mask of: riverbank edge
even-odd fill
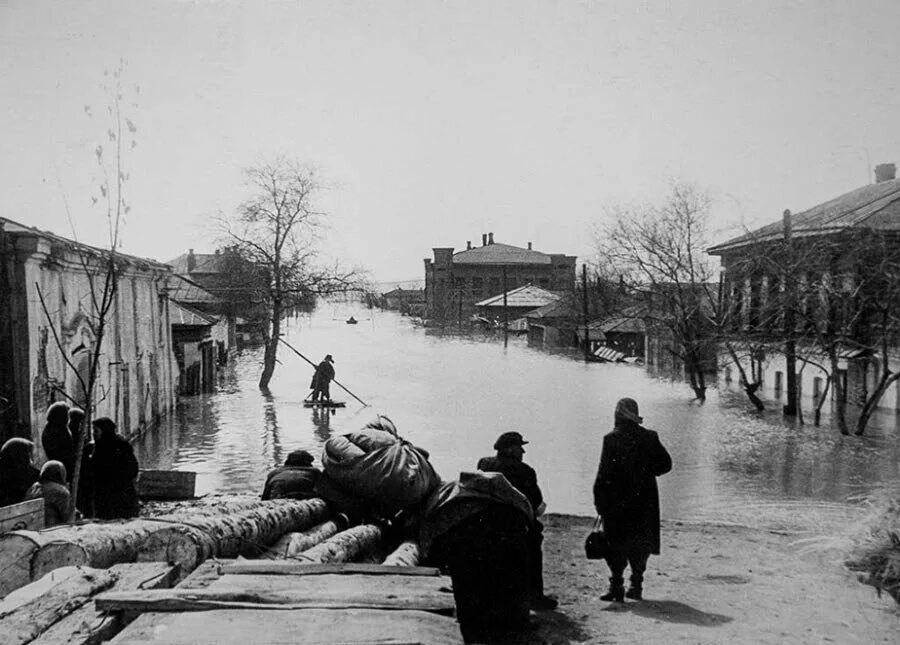
[[[651,557],[645,579],[645,601],[620,604],[600,601],[599,596],[606,591],[608,572],[604,562],[585,560],[583,543],[593,523],[594,517],[550,513],[542,517],[544,524],[544,571],[546,591],[561,600],[558,610],[535,615],[539,628],[532,634],[515,638],[509,642],[527,644],[670,642],[679,640],[692,643],[748,643],[894,642],[900,625],[900,610],[887,595],[880,596],[843,565],[846,554],[842,548],[811,548],[803,533],[726,523],[672,519],[662,520],[662,554]]]

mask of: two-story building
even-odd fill
[[[787,357],[792,357],[799,396],[817,403],[832,378],[832,352],[838,360],[834,378],[839,379],[844,400],[860,404],[876,386],[883,365],[900,366],[900,331],[892,321],[898,309],[893,302],[878,302],[881,297],[898,297],[895,269],[900,261],[900,185],[894,164],[881,164],[875,168],[876,183],[856,189],[796,214],[786,211],[782,219],[712,247],[708,253],[721,257],[723,311],[727,313],[726,329],[736,352],[720,356],[721,374],[725,381],[737,380],[736,353],[746,374],[753,374],[762,383],[760,392],[778,398],[786,394],[789,367]],[[881,398],[880,406],[900,409],[900,391],[894,383]]]
[[[482,246],[474,246],[468,241],[465,250],[457,251],[452,247],[433,248],[433,258],[424,259],[425,278],[426,318],[441,320],[468,320],[475,311],[475,304],[484,299],[530,284],[552,292],[565,293],[574,290],[576,257],[563,254],[548,254],[533,249],[530,241],[525,248],[494,241],[493,233],[482,234]]]

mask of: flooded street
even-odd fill
[[[637,398],[647,427],[657,430],[674,459],[674,470],[659,480],[663,518],[710,520],[823,531],[842,526],[859,515],[859,505],[851,502],[898,475],[900,450],[893,412],[876,418],[866,437],[843,437],[829,427],[786,427],[775,401],[762,417],[750,413],[742,394],[711,392],[706,405],[693,404],[688,386],[652,377],[638,366],[588,363],[527,348],[523,338],[513,339],[505,350],[501,340],[443,335],[418,327],[395,313],[322,305],[314,314],[290,320],[285,338],[315,363],[328,353],[334,355],[337,379],[368,404],[366,408],[332,383],[331,397],[348,403],[333,414],[302,407],[313,368],[283,345],[269,395],[257,390],[262,350],[245,351],[230,364],[226,379],[216,394],[185,398],[167,425],[144,437],[136,446],[142,467],[198,471],[198,493],[260,491],[268,468],[281,463],[289,451],[303,447],[318,456],[328,436],[358,429],[378,412],[392,417],[402,437],[430,451],[432,463],[445,479],[454,479],[461,470],[472,469],[479,457],[491,454],[493,441],[501,431],[518,430],[529,440],[525,460],[536,468],[550,512],[593,515],[591,488],[599,459],[602,436],[611,429],[613,405],[622,396]],[[355,326],[343,322],[351,313],[361,322]]]

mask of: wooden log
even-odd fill
[[[34,531],[18,530],[0,534],[0,597],[6,596],[10,592],[31,582],[31,561],[34,553],[50,539],[47,535]]]
[[[328,574],[337,575],[392,575],[437,576],[441,574],[438,568],[430,567],[375,564],[353,563],[342,562],[321,564],[286,561],[263,561],[243,560],[219,567],[221,575],[291,575],[295,576]]]
[[[122,612],[111,614],[98,611],[92,603],[88,603],[45,630],[31,645],[97,645],[112,638],[131,622],[135,616]],[[177,581],[178,567],[155,561],[154,563],[129,563],[113,565],[109,570],[117,577],[111,590],[120,591],[143,589],[162,589],[171,587]]]
[[[229,514],[213,514],[194,516],[190,520],[160,527],[147,536],[140,546],[137,560],[142,561],[166,561],[178,563],[187,571],[193,570],[199,563],[210,557],[235,557],[239,555],[256,555],[286,532],[301,531],[325,520],[329,512],[324,500],[316,498],[307,500],[275,500],[258,503],[256,507]]]
[[[45,517],[44,512],[44,501],[42,497],[15,504],[0,507],[0,534],[16,530],[39,530],[44,528]]]
[[[295,611],[279,611],[246,609],[241,611],[216,610],[200,613],[145,614],[112,640],[110,645],[242,645],[261,642],[261,634],[268,645],[291,645],[297,643],[315,643],[319,645],[422,645],[463,645],[458,624],[454,618],[426,612],[410,610],[383,611],[366,609],[306,609]]]
[[[46,592],[0,616],[4,645],[25,645],[60,619],[88,602],[93,595],[112,586],[117,576],[108,570],[82,568],[80,574],[66,578]]]
[[[406,540],[400,544],[397,548],[386,557],[382,564],[389,566],[401,566],[412,567],[418,565],[420,557],[419,543],[414,540]]]
[[[206,588],[189,590],[179,589],[103,593],[95,599],[97,609],[108,611],[169,612],[232,608],[248,609],[257,608],[285,609],[324,608],[414,609],[451,614],[456,607],[448,578],[441,576],[364,576],[326,575],[299,578],[291,576],[224,576]]]
[[[383,534],[382,529],[375,525],[363,524],[341,532],[297,556],[298,560],[317,563],[348,562],[355,560],[365,553],[369,552],[379,547]]]
[[[180,500],[193,499],[195,495],[196,472],[186,471],[160,470],[140,470],[138,476],[136,484],[138,496],[143,500]]]
[[[305,551],[333,536],[345,528],[344,523],[339,520],[329,520],[302,532],[289,532],[284,535],[265,553],[265,557],[282,559],[289,558],[295,558]]]

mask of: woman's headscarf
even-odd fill
[[[66,484],[66,477],[67,475],[65,465],[59,461],[51,460],[45,463],[41,470],[39,480],[42,483],[49,482],[53,482],[64,485]]]
[[[68,422],[69,407],[65,402],[59,401],[49,406],[46,415],[46,424],[53,426],[66,427]]]
[[[0,449],[0,470],[7,470],[26,469],[31,463],[31,456],[34,443],[24,438],[15,437],[6,441]]]
[[[78,435],[82,423],[85,417],[85,412],[81,409],[77,407],[71,407],[68,412],[68,427],[73,436],[74,437]]]
[[[92,426],[96,427],[100,432],[100,440],[108,440],[113,438],[116,434],[116,424],[108,417],[99,417],[93,421]]]
[[[629,398],[622,398],[617,403],[614,414],[614,420],[617,425],[623,423],[642,424],[643,419],[639,414],[638,403],[633,399]]]

